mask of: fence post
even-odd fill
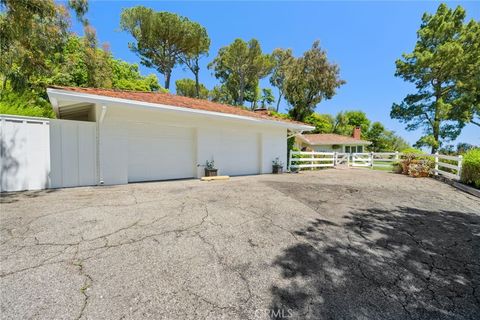
[[[313,169],[314,161],[314,152],[312,149],[311,154],[311,160],[312,158],[310,170],[313,171],[314,167]]]
[[[370,161],[371,161],[370,165],[371,169],[373,169],[374,159],[374,152],[370,152]]]
[[[399,152],[397,151],[395,151],[395,160],[398,161],[399,157]]]
[[[458,165],[457,165],[458,167],[457,172],[458,178],[460,181],[461,177],[462,163],[463,157],[464,156],[460,155],[457,157],[459,158],[458,161]]]
[[[334,168],[337,164],[337,152],[334,152],[333,163]]]
[[[292,158],[292,154],[293,150],[290,150],[288,162],[288,170],[291,170]]]
[[[434,157],[435,161],[434,174],[435,175],[437,176],[438,175],[438,171],[439,165],[438,167],[439,159],[438,157],[439,153],[437,152],[435,152]]]

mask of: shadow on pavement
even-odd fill
[[[480,219],[478,215],[452,211],[428,211],[404,206],[389,210],[374,208],[366,210],[356,210],[343,217],[346,222],[339,224],[319,219],[294,232],[299,242],[284,251],[274,262],[274,267],[280,270],[283,281],[271,287],[272,300],[270,310],[289,310],[285,313],[273,312],[272,319],[287,318],[316,319],[474,319],[480,317]]]

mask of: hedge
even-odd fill
[[[472,149],[463,155],[462,167],[461,174],[461,181],[466,184],[471,185],[475,187],[480,189],[480,148],[475,148],[477,149]]]

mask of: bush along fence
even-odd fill
[[[414,154],[395,152],[387,152],[377,153],[373,152],[367,153],[354,153],[350,154],[346,153],[328,152],[300,151],[291,151],[288,164],[288,168],[292,171],[307,169],[313,170],[319,168],[342,166],[357,167],[365,167],[369,168],[380,167],[392,168],[392,170],[415,176],[428,176],[432,171],[434,175],[441,175],[453,180],[460,180],[462,168],[462,156],[453,156],[437,154]]]

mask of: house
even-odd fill
[[[257,112],[204,100],[190,98],[162,93],[123,91],[103,89],[68,87],[51,87],[46,91],[58,119],[49,119],[2,116],[2,148],[6,150],[2,156],[2,160],[1,191],[10,191],[103,184],[109,185],[133,182],[188,178],[200,178],[204,173],[203,166],[207,160],[214,160],[220,175],[252,175],[272,172],[272,161],[277,157],[286,164],[287,146],[287,136],[313,130],[311,126],[298,122],[280,119],[270,116],[266,110]]]
[[[361,153],[366,152],[365,147],[371,144],[371,141],[361,140],[361,127],[355,127],[351,137],[335,134],[301,134],[296,136],[295,145],[298,149],[305,151],[328,152],[351,153]]]

